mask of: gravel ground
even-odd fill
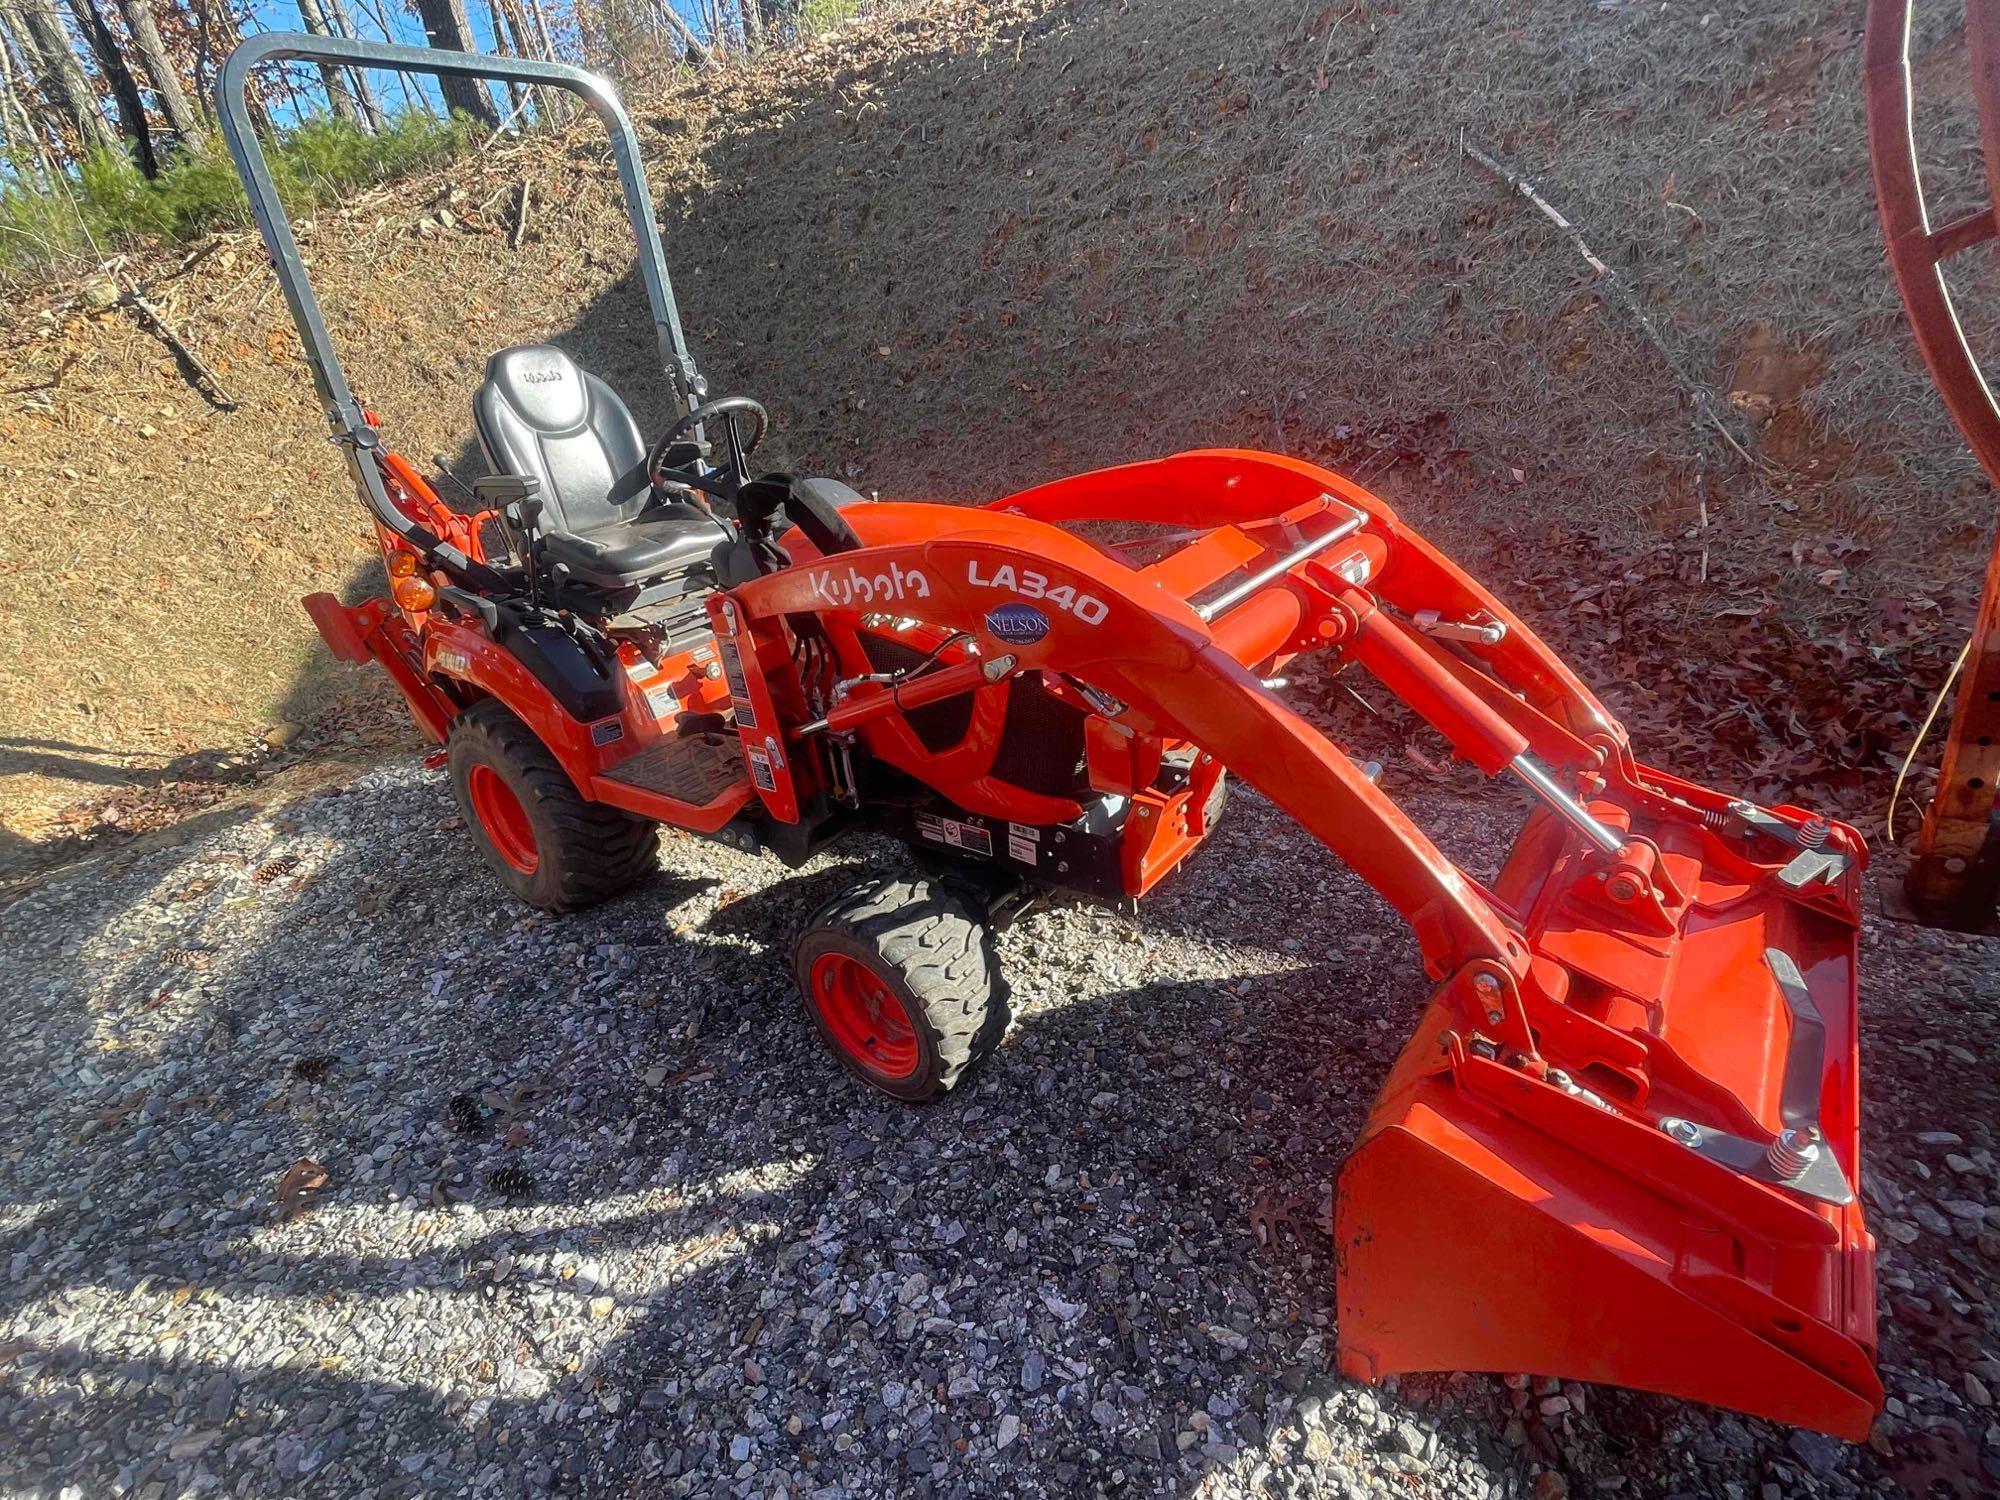
[[[1358,880],[1247,794],[1202,855],[1135,918],[1085,908],[1036,911],[1001,938],[1019,1013],[1009,1045],[944,1104],[915,1110],[879,1100],[837,1074],[799,1013],[786,972],[789,936],[810,909],[894,849],[854,844],[794,875],[703,841],[670,839],[657,883],[590,914],[547,921],[507,902],[477,862],[440,774],[397,766],[281,807],[217,814],[181,841],[50,877],[2,912],[8,1058],[0,1173],[0,1486],[17,1495],[786,1494],[1648,1495],[1990,1492],[1999,1481],[2000,1200],[1989,1030],[2000,992],[2000,944],[1880,924],[1868,931],[1869,1190],[1881,1239],[1888,1416],[1866,1447],[1606,1388],[1452,1375],[1364,1389],[1335,1377],[1325,1187],[1425,995],[1412,941]],[[1518,807],[1420,792],[1408,802],[1476,861],[1501,849]]]

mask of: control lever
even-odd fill
[[[438,590],[439,596],[463,612],[477,616],[486,624],[489,634],[497,634],[500,627],[500,613],[498,605],[493,601],[454,586],[447,585]]]
[[[541,520],[546,511],[546,503],[540,496],[539,477],[505,474],[483,476],[473,482],[472,491],[482,507],[500,513],[510,546],[523,565],[532,601],[539,607],[535,545],[541,534]]]
[[[540,480],[533,476],[505,475],[487,475],[476,479],[471,487],[473,493],[484,508],[516,513],[531,524],[544,512],[545,504],[539,497]]]

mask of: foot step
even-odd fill
[[[604,773],[607,779],[697,806],[707,805],[745,778],[739,740],[733,735],[696,735],[662,738]]]

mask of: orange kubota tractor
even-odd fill
[[[1341,1366],[1361,1378],[1430,1368],[1530,1372],[1667,1391],[1859,1439],[1878,1408],[1871,1242],[1857,1197],[1856,925],[1864,845],[1855,830],[1799,807],[1761,807],[1643,765],[1616,719],[1510,611],[1357,484],[1314,465],[1250,451],[1206,450],[1063,479],[973,508],[865,500],[840,483],[752,468],[766,416],[747,396],[711,399],[683,339],[633,131],[605,82],[557,64],[275,34],[239,48],[221,81],[222,124],[299,330],[318,395],[375,525],[393,596],[350,608],[322,593],[305,607],[338,657],[380,663],[435,742],[486,862],[519,897],[554,911],[614,895],[653,868],[656,825],[688,829],[797,863],[859,826],[899,834],[931,874],[881,879],[839,896],[812,919],[795,948],[803,1001],[837,1061],[867,1083],[906,1100],[937,1097],[1001,1040],[1008,1017],[987,930],[1041,890],[1119,902],[1144,895],[1203,842],[1236,773],[1350,863],[1414,928],[1435,993],[1341,1174],[1336,1218]],[[289,58],[553,86],[577,94],[609,132],[658,342],[683,415],[649,447],[616,394],[552,346],[496,353],[472,410],[490,468],[474,515],[448,508],[349,392],[243,104],[251,68]],[[1496,880],[1484,885],[1447,860],[1358,764],[1284,702],[1275,677],[1308,651],[1365,667],[1486,773],[1518,780],[1534,807]],[[1070,529],[1094,521],[1142,539],[1110,545]]]

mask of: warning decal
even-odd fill
[[[992,836],[986,829],[976,824],[941,817],[920,811],[916,815],[916,826],[921,836],[927,840],[982,857],[991,857],[993,850]]]
[[[735,715],[739,726],[755,728],[757,723],[737,645],[734,641],[723,641],[720,648],[725,679],[734,700]]]

